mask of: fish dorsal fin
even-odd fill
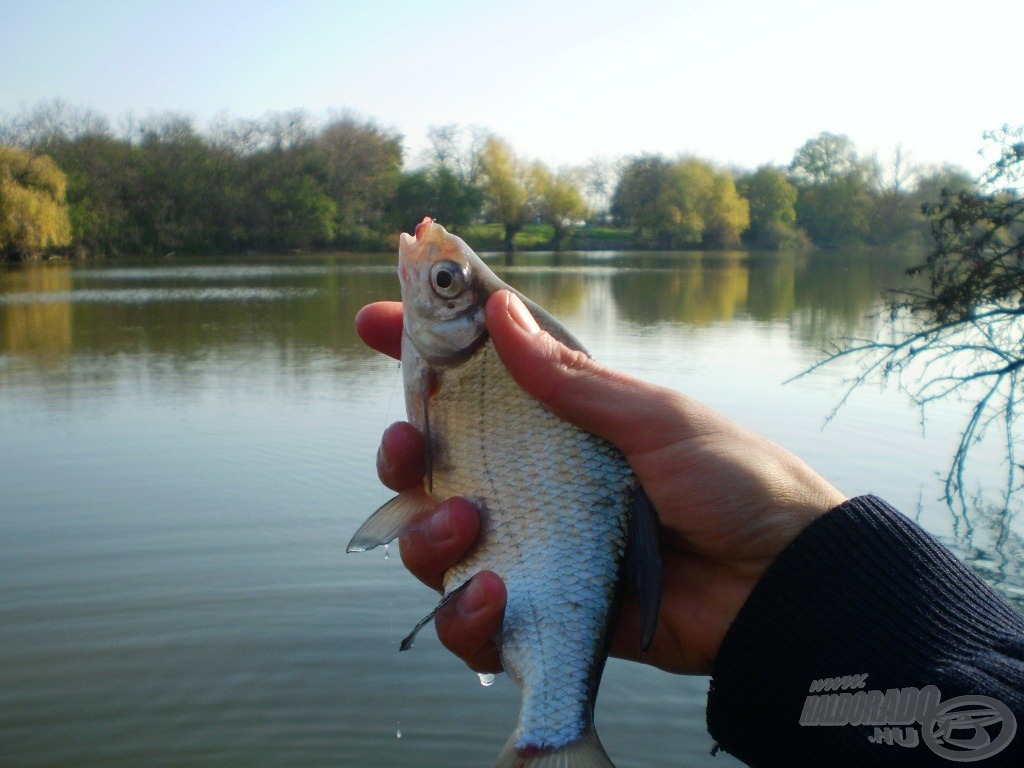
[[[549,333],[557,340],[574,350],[582,352],[591,358],[591,356],[582,343],[552,315],[540,306],[517,290],[509,286],[505,286],[522,300],[540,327]]]
[[[411,521],[419,514],[436,506],[436,501],[421,488],[404,491],[384,504],[369,517],[353,536],[346,549],[348,553],[366,551],[387,543],[400,536],[406,531]]]

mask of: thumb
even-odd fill
[[[651,384],[603,366],[581,351],[569,348],[541,329],[521,300],[510,291],[502,290],[490,297],[486,307],[487,327],[501,360],[517,383],[527,392],[562,418],[614,444],[627,455],[656,450],[678,439],[707,431],[707,410],[691,399],[671,390]]]

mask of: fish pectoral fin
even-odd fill
[[[491,768],[615,768],[599,739],[595,730],[591,727],[577,740],[556,749],[528,749],[520,751],[515,748],[515,736],[511,737]]]
[[[421,488],[404,491],[384,504],[369,517],[352,537],[346,549],[348,553],[364,551],[386,544],[404,533],[410,522],[421,512],[431,509],[436,505],[436,501]]]
[[[468,586],[470,582],[468,579],[466,582],[442,597],[442,598],[432,611],[417,623],[413,629],[401,642],[400,647],[400,651],[405,651],[411,648],[414,643],[415,637],[422,628],[432,621],[437,611],[449,603]]]
[[[659,522],[656,510],[643,488],[638,486],[632,502],[626,553],[627,572],[634,586],[640,607],[642,624],[641,651],[647,651],[652,643],[657,625],[661,599],[663,576],[663,566],[659,543]]]

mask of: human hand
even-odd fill
[[[486,308],[487,327],[499,356],[520,386],[562,418],[615,444],[623,453],[659,514],[664,580],[658,626],[650,650],[640,653],[640,613],[634,594],[627,593],[612,640],[611,654],[679,673],[708,673],[728,628],[767,567],[811,521],[847,498],[791,453],[682,394],[606,368],[580,352],[569,349],[539,328],[521,301],[507,290],[491,295]],[[441,642],[479,672],[499,670],[501,664],[492,639],[500,626],[505,598],[504,585],[495,573],[479,573],[463,593],[434,617]],[[440,591],[443,573],[465,555],[480,528],[475,508],[465,499],[450,499],[419,520],[399,541],[404,564],[423,582]],[[423,441],[415,427],[400,421],[385,432],[378,456],[378,472],[383,483],[396,490],[411,488],[423,481]],[[400,353],[401,303],[384,302],[366,306],[356,318],[356,330],[369,346],[397,358]]]

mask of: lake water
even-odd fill
[[[372,300],[399,297],[393,257],[343,257],[44,264],[0,269],[0,762],[5,766],[489,766],[514,724],[519,696],[504,678],[487,688],[426,631],[412,651],[398,655],[398,642],[436,599],[382,551],[345,556],[344,546],[360,522],[390,495],[376,480],[374,458],[382,429],[405,416],[398,365],[363,348],[351,327],[356,310]],[[917,415],[896,392],[864,388],[822,429],[852,368],[837,365],[784,385],[818,359],[830,339],[875,331],[871,313],[882,288],[899,280],[900,266],[882,259],[749,258],[743,254],[526,254],[495,269],[563,320],[602,362],[687,392],[800,454],[847,494],[877,493],[918,519],[1023,606],[1021,520],[993,509],[1005,471],[998,445],[978,446],[968,483],[981,496],[966,514],[956,515],[938,499],[963,414],[961,405],[936,406],[923,432]],[[598,730],[619,768],[673,765],[736,766],[725,754],[712,759],[703,717],[708,678],[673,676],[613,659],[608,666],[597,710]]]

